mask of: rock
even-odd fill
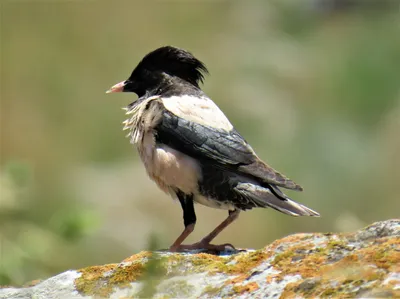
[[[141,252],[130,257],[120,263],[89,267],[75,271],[68,271],[29,287],[21,288],[0,288],[0,298],[180,298],[314,298],[318,297],[333,298],[400,298],[400,219],[375,223],[355,233],[324,234],[320,233],[300,234],[292,235],[276,241],[260,250],[252,250],[231,254],[217,255],[200,253]]]

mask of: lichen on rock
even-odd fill
[[[400,298],[400,220],[396,219],[375,223],[354,233],[324,234],[320,233],[292,235],[278,240],[259,250],[248,250],[234,254],[218,255],[206,253],[195,253],[143,252],[134,255],[117,264],[89,267],[75,271],[69,271],[44,281],[36,285],[19,289],[11,288],[0,289],[0,298],[14,298],[13,295],[26,294],[30,297],[55,298],[236,298],[354,298],[368,297]]]

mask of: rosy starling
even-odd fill
[[[170,247],[170,251],[180,251],[192,249],[224,250],[227,244],[215,245],[210,243],[221,231],[238,218],[240,212],[254,208],[271,208],[292,216],[319,216],[319,214],[303,205],[292,200],[281,191],[280,187],[293,190],[301,191],[302,187],[275,170],[262,161],[248,143],[239,133],[220,109],[199,87],[208,71],[204,64],[187,51],[169,46],[165,46],[152,51],[141,60],[128,79],[113,86],[108,92],[134,92],[140,97],[126,107],[128,118],[124,123],[124,129],[129,131],[128,136],[132,144],[136,145],[141,159],[150,178],[165,192],[179,200],[182,208],[185,229]],[[228,210],[229,215],[222,223],[200,241],[190,245],[181,244],[194,229],[196,221],[194,202],[213,208]]]

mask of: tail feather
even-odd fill
[[[321,215],[319,213],[303,205],[292,200],[288,197],[279,189],[275,186],[271,187],[273,191],[267,188],[262,187],[251,183],[241,183],[236,186],[236,190],[241,194],[247,199],[259,207],[270,207],[283,213],[293,216],[311,216],[318,217]]]

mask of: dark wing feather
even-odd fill
[[[264,182],[272,184],[289,189],[298,191],[302,191],[303,189],[302,187],[280,173],[259,159],[257,157],[256,161],[248,165],[242,165],[238,167],[238,170],[243,173],[249,174],[255,177],[261,178]]]
[[[255,161],[255,157],[251,149],[238,134],[232,134],[225,131],[212,128],[182,118],[175,115],[167,110],[164,111],[162,121],[156,129],[158,134],[158,138],[163,138],[162,142],[186,154],[200,159],[202,158],[215,160],[220,163],[228,165],[249,164]]]
[[[157,133],[157,141],[165,144],[177,150],[200,160],[212,161],[222,168],[227,168],[243,175],[248,175],[268,184],[274,184],[286,188],[296,190],[303,190],[300,186],[276,171],[258,158],[250,146],[236,130],[227,131],[206,126],[185,119],[177,116],[164,108],[162,120],[155,129]]]

